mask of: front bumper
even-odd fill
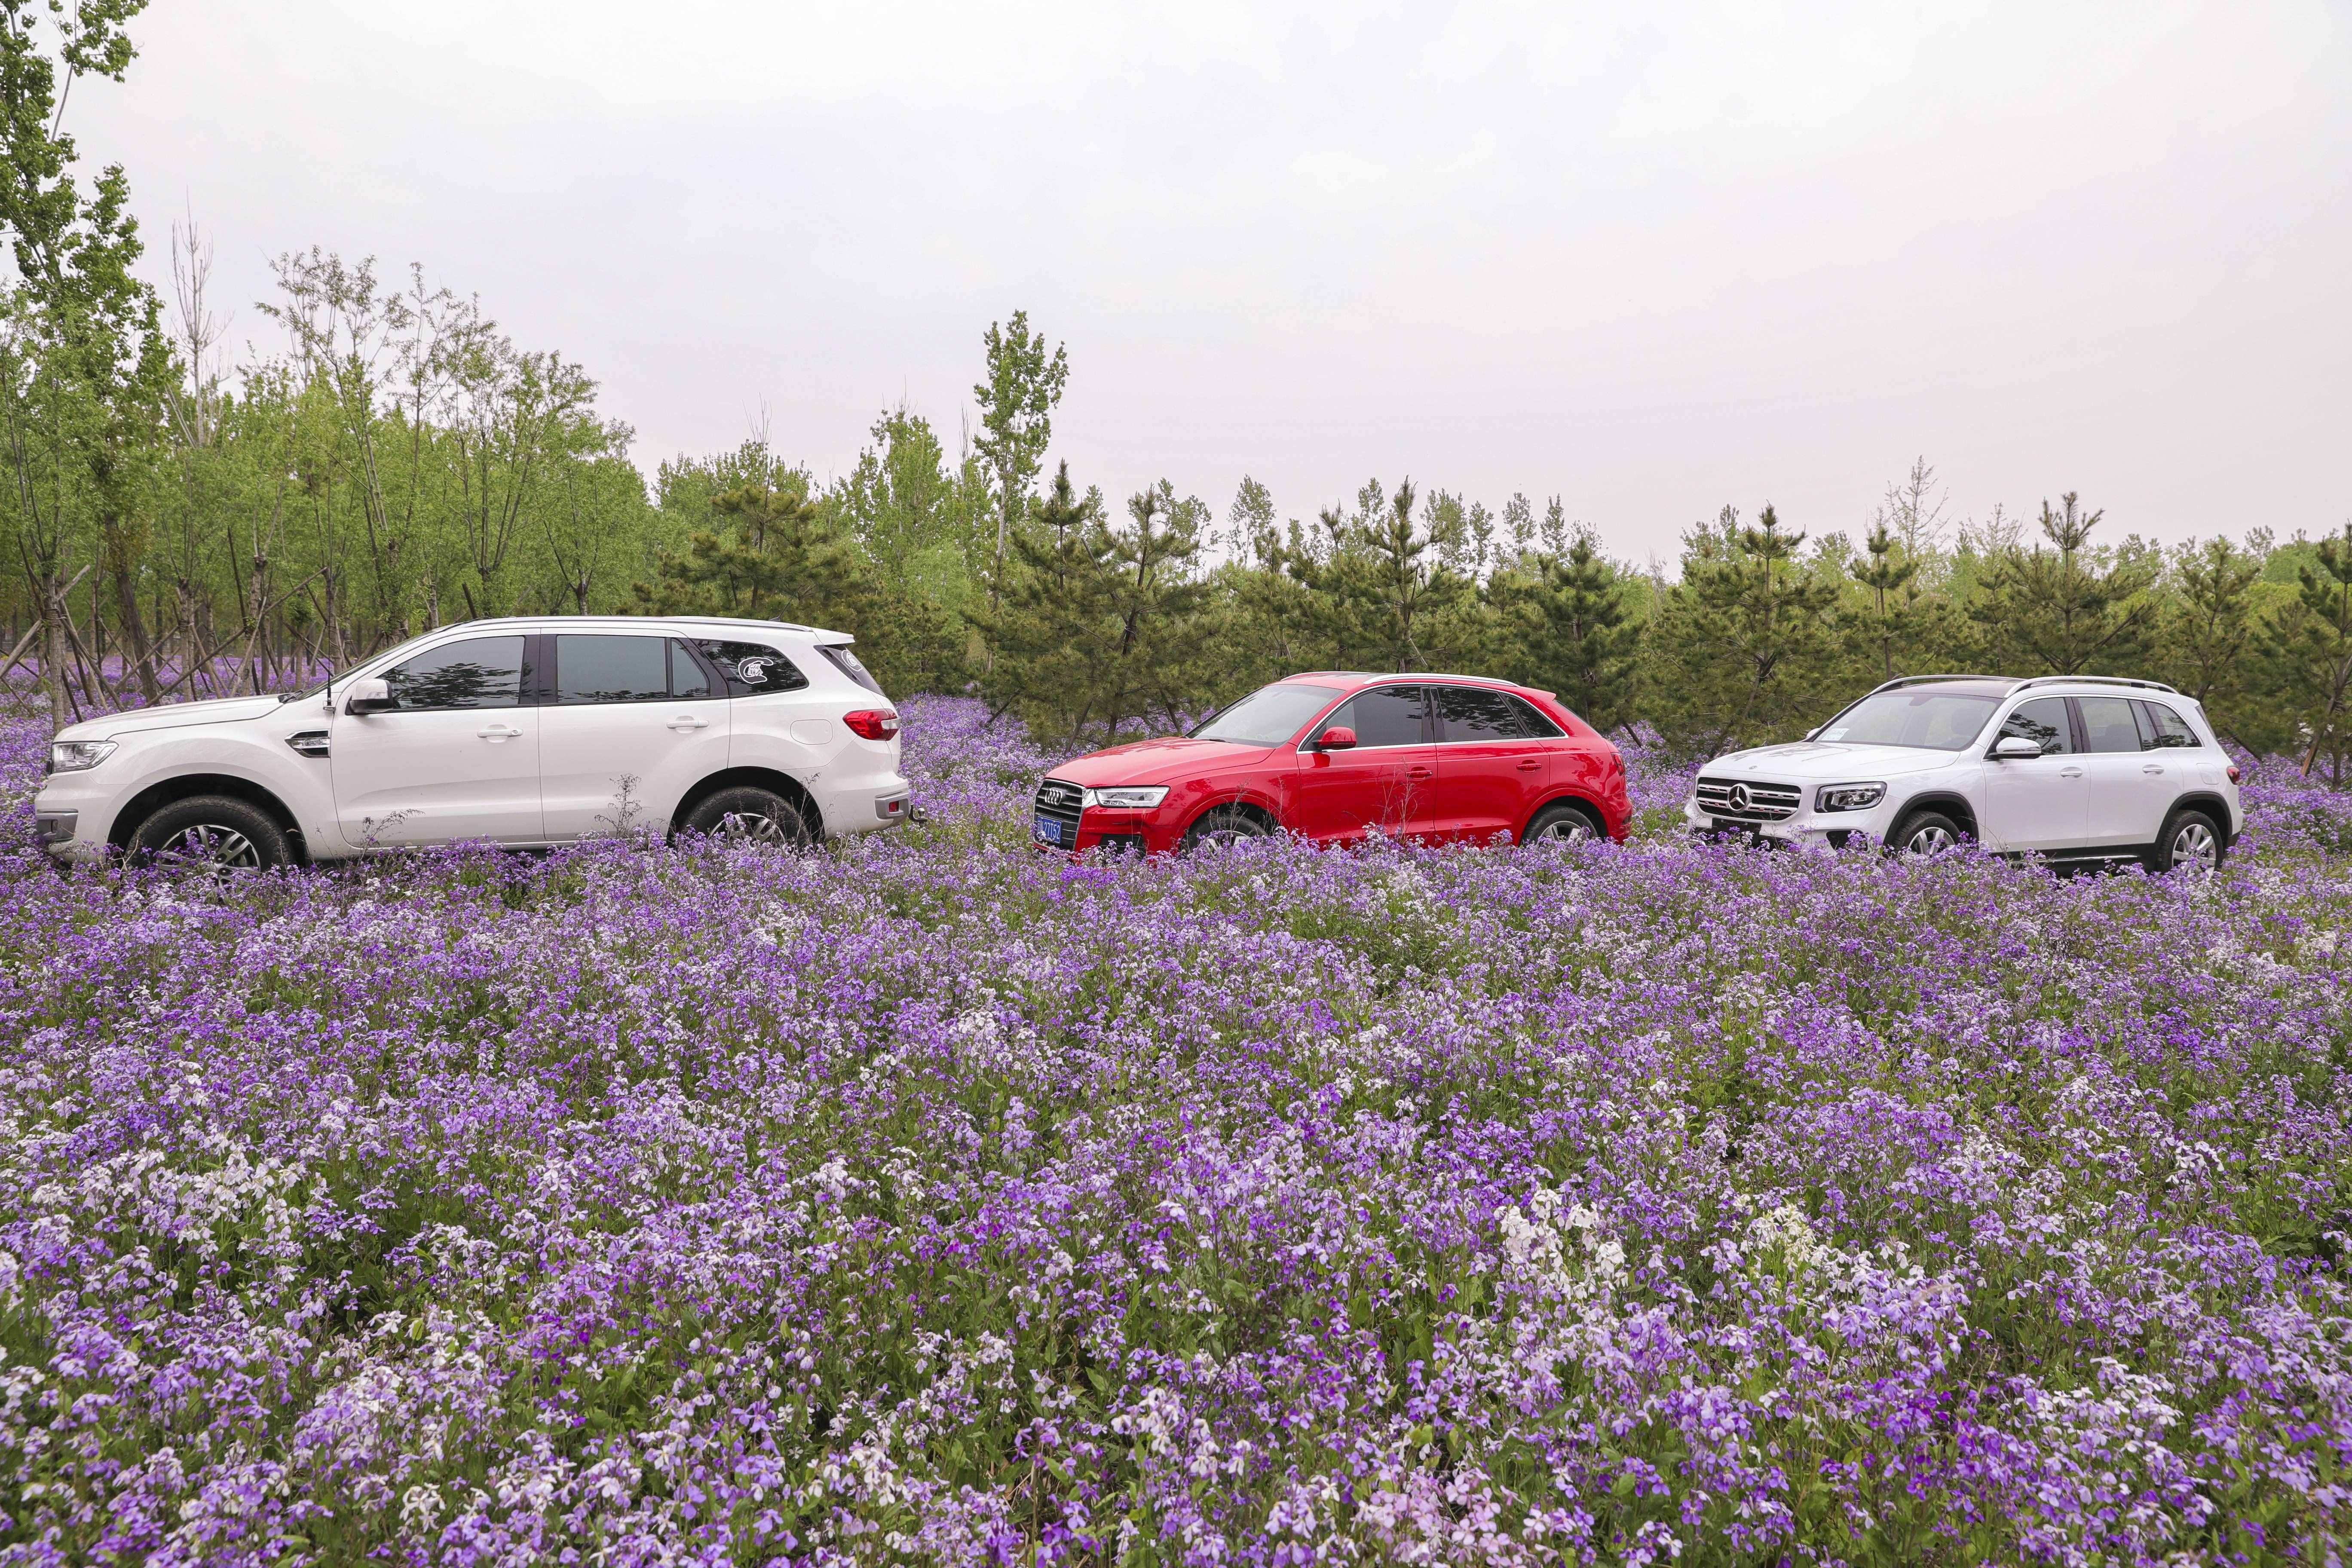
[[[1165,807],[1150,811],[1115,809],[1097,806],[1084,809],[1073,820],[1069,815],[1033,811],[1031,841],[1035,850],[1079,856],[1096,850],[1134,854],[1173,853],[1181,836]]]
[[[1843,848],[1858,835],[1883,840],[1894,810],[1886,800],[1867,810],[1835,812],[1803,809],[1785,818],[1767,821],[1750,821],[1708,816],[1694,798],[1685,803],[1685,829],[1693,835],[1713,838],[1746,837],[1752,842],[1777,847],[1832,850]]]

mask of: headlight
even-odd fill
[[[1118,809],[1152,809],[1160,805],[1169,792],[1169,786],[1116,786],[1101,789],[1088,789],[1084,792],[1082,807],[1101,807]]]
[[[118,743],[110,741],[77,741],[73,742],[53,742],[49,753],[48,773],[55,773],[86,770],[96,766],[117,750]]]
[[[1817,794],[1816,809],[1827,813],[1863,810],[1874,805],[1884,797],[1886,787],[1884,783],[1872,782],[1834,784],[1822,787]]]

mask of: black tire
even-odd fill
[[[2162,875],[2178,868],[2194,875],[2210,875],[2219,870],[2226,858],[2229,846],[2226,832],[2209,811],[2197,807],[2179,807],[2170,813],[2145,863],[2150,874]]]
[[[1262,818],[1238,806],[1228,805],[1214,808],[1204,814],[1188,828],[1180,845],[1179,854],[1190,854],[1207,844],[1230,844],[1240,840],[1267,837],[1274,832]]]
[[[1910,858],[1927,858],[1957,848],[1968,836],[1959,822],[1941,812],[1925,809],[1906,816],[1887,839],[1888,850]]]
[[[128,847],[131,862],[170,868],[194,875],[218,877],[262,871],[292,863],[292,848],[285,830],[268,813],[246,801],[230,796],[199,795],[171,803],[152,813],[134,830]]]
[[[800,806],[775,792],[757,786],[740,785],[719,789],[698,803],[678,825],[679,832],[739,842],[762,843],[788,847],[806,847],[817,842],[820,836]]]
[[[1591,811],[1582,806],[1570,802],[1555,802],[1541,808],[1529,822],[1520,836],[1519,843],[1523,845],[1583,842],[1605,837],[1605,831]]]

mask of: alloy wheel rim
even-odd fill
[[[1953,836],[1948,829],[1937,826],[1925,826],[1915,831],[1906,841],[1906,847],[1909,853],[1918,856],[1929,856],[1940,853],[1952,847],[1955,842]]]
[[[2210,828],[2201,822],[2190,822],[2177,830],[2171,847],[2173,862],[2177,865],[2184,865],[2197,871],[2211,871],[2217,860],[2217,845],[2215,837]]]
[[[1585,841],[1594,837],[1591,825],[1580,816],[1570,816],[1548,824],[1537,837],[1538,842],[1559,843],[1570,843]]]
[[[258,848],[247,836],[223,824],[192,824],[174,836],[158,851],[158,858],[169,865],[193,872],[215,876],[262,868],[263,862]]]
[[[763,814],[730,812],[721,818],[719,830],[720,836],[734,841],[774,845],[789,842],[781,824],[773,816]]]

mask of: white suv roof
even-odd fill
[[[684,625],[770,632],[785,631],[804,635],[834,644],[854,643],[853,634],[777,620],[691,615],[546,615],[484,618],[444,625],[435,631],[514,626],[541,628],[552,626],[606,625],[641,628],[652,625]]]

